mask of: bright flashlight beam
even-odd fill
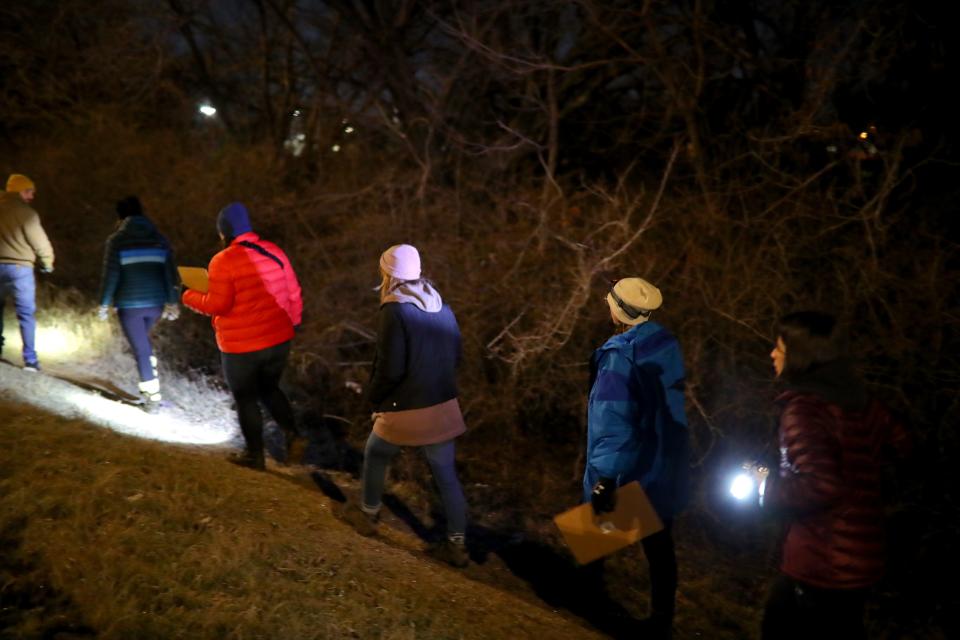
[[[217,113],[217,109],[211,105],[207,104],[203,104],[198,109],[200,113],[207,117],[213,117]]]
[[[233,433],[227,429],[187,423],[167,415],[156,415],[148,414],[136,407],[110,400],[93,394],[81,392],[68,392],[67,399],[84,417],[105,425],[121,433],[138,437],[168,442],[205,445],[221,444],[231,440]]]
[[[90,351],[89,343],[91,342],[90,336],[86,336],[65,327],[44,325],[37,327],[36,336],[37,350],[42,358],[58,359],[73,356]],[[18,333],[13,332],[3,337],[12,354],[20,351],[22,343]]]
[[[748,474],[742,473],[734,477],[730,485],[730,492],[733,497],[739,500],[743,500],[749,497],[755,490],[755,482]]]

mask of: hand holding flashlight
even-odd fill
[[[769,468],[761,464],[748,462],[743,464],[739,473],[735,475],[730,484],[730,492],[733,497],[741,501],[757,499],[762,505],[762,500],[765,489],[767,478],[769,474]]]

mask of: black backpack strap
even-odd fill
[[[238,244],[251,249],[274,261],[283,269],[285,268],[283,262],[276,256],[265,249],[261,246],[249,241],[239,241]]]

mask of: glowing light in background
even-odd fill
[[[198,111],[203,115],[207,117],[212,117],[217,114],[217,109],[211,105],[206,103],[202,104],[198,107]]]
[[[341,148],[340,145],[333,145],[331,148],[332,151],[336,153],[339,152]]]

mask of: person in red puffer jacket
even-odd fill
[[[864,386],[845,355],[844,339],[835,317],[817,312],[794,312],[781,319],[775,349],[770,353],[776,374],[787,386],[777,400],[782,407],[779,430],[780,465],[767,476],[760,477],[762,507],[783,515],[787,521],[780,568],[782,575],[772,585],[765,609],[761,632],[764,639],[815,638],[866,639],[863,615],[867,589],[881,579],[885,565],[883,500],[881,493],[882,457],[887,448],[905,455],[909,447],[907,433],[880,402],[868,399]]]
[[[300,462],[306,442],[297,430],[292,409],[279,384],[289,353],[291,341],[302,318],[301,287],[287,255],[276,245],[259,237],[252,229],[246,207],[240,203],[231,203],[220,211],[217,222],[218,230],[226,248],[215,255],[208,265],[208,290],[204,292],[187,289],[181,299],[185,306],[212,317],[225,378],[235,400],[241,429],[246,445],[244,453],[228,458],[234,463],[257,469],[264,469],[262,418],[258,401],[263,403],[286,435],[287,462]]]

